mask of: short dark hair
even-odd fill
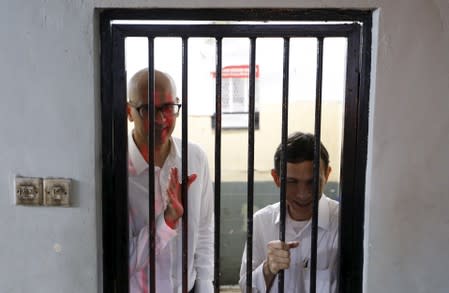
[[[287,140],[286,147],[286,162],[293,163],[300,163],[306,161],[313,161],[314,157],[314,146],[315,138],[313,134],[299,132],[295,132],[290,134]],[[274,157],[274,163],[276,172],[280,175],[280,166],[281,154],[282,142],[277,148]],[[322,160],[326,168],[328,167],[329,163],[329,156],[328,152],[323,144],[321,142],[321,146],[320,155]]]

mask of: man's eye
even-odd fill
[[[163,105],[161,109],[163,112],[171,112],[173,107],[172,105],[168,104],[164,105]]]
[[[145,107],[141,107],[139,110],[140,115],[142,116],[146,116],[148,112],[148,110],[146,106]]]

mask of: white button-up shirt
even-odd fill
[[[188,175],[196,173],[197,177],[188,190],[188,287],[190,291],[195,283],[195,293],[208,293],[213,292],[213,249],[214,221],[213,212],[214,208],[212,186],[209,174],[207,158],[204,152],[196,145],[189,143],[188,148]],[[149,261],[148,190],[148,165],[140,153],[130,133],[128,137],[128,167],[129,171],[128,182],[129,224],[129,259],[130,293],[149,293],[147,286]],[[182,292],[182,218],[174,231],[165,223],[164,214],[168,199],[166,192],[171,167],[177,167],[179,176],[181,176],[181,139],[172,138],[170,152],[162,168],[155,167],[156,249],[156,293]]]
[[[316,292],[321,293],[336,293],[338,270],[338,241],[339,203],[323,195],[319,201],[317,255]],[[268,252],[267,245],[270,241],[279,239],[280,211],[280,203],[267,206],[254,214],[253,227],[253,239],[252,284],[253,292],[266,292],[266,286],[263,271],[263,264],[266,258]],[[290,249],[291,260],[289,269],[284,271],[284,286],[285,292],[294,293],[300,293],[309,292],[310,284],[310,261],[311,239],[311,220],[304,222],[303,228],[296,233],[291,224],[293,220],[289,217],[287,211],[286,224],[286,241],[300,241],[299,247]],[[240,285],[242,292],[246,292],[246,244],[245,246],[240,273]],[[272,284],[270,292],[278,292],[278,278],[277,275]]]

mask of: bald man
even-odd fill
[[[182,292],[182,217],[185,208],[182,204],[181,187],[181,140],[171,136],[181,107],[173,80],[168,74],[155,70],[155,149],[154,166],[155,180],[156,266],[156,292]],[[148,194],[148,142],[149,126],[147,106],[148,86],[148,69],[142,69],[133,76],[128,84],[128,103],[127,110],[128,118],[134,125],[128,136],[128,159],[129,171],[128,182],[130,237],[130,252],[129,256],[130,274],[130,293],[148,292],[149,244]],[[206,155],[196,144],[188,143],[188,286],[189,292],[206,293],[213,292],[212,280],[213,276],[213,194]]]

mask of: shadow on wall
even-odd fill
[[[247,186],[246,182],[222,182],[221,187],[221,217],[220,236],[221,240],[220,247],[220,261],[221,285],[233,285],[238,284],[241,259],[246,239],[247,201]],[[279,190],[272,181],[254,182],[254,212],[268,205],[279,201]],[[325,189],[325,194],[331,198],[338,200],[338,182],[328,182]]]

